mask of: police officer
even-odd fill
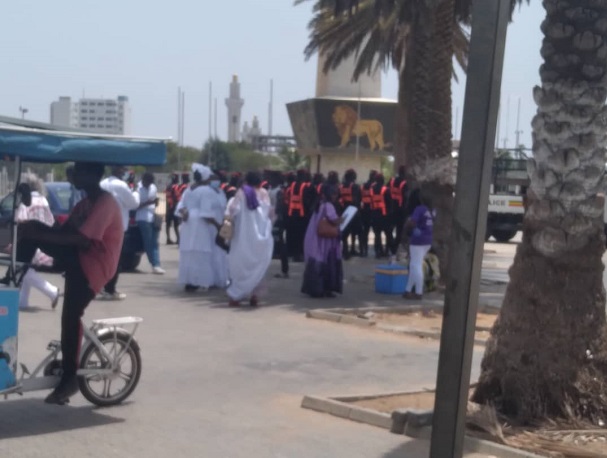
[[[165,191],[166,203],[166,213],[165,217],[166,223],[166,244],[171,245],[174,243],[171,239],[170,231],[173,226],[178,242],[179,238],[179,220],[175,215],[175,210],[179,201],[178,197],[179,193],[179,177],[177,173],[173,173],[171,176],[171,181],[167,186]]]
[[[286,228],[287,228],[287,243],[289,255],[292,256],[295,262],[303,262],[303,253],[305,233],[310,219],[310,214],[316,198],[316,194],[309,180],[309,174],[304,170],[299,170],[296,176],[296,180],[288,187],[288,202]]]
[[[381,258],[388,255],[390,248],[393,244],[393,239],[391,219],[389,213],[391,206],[391,199],[389,191],[385,184],[385,179],[382,174],[378,174],[375,180],[375,184],[371,187],[372,209],[372,225],[375,237],[375,248],[376,258]],[[386,240],[385,247],[382,241],[382,234],[384,234]]]
[[[356,207],[358,211],[345,229],[342,235],[342,242],[343,258],[348,259],[352,256],[358,255],[355,248],[357,237],[360,241],[360,237],[362,230],[362,225],[360,211],[362,197],[360,185],[356,184],[357,174],[352,168],[345,172],[343,184],[340,187],[340,202],[344,209],[350,206]],[[351,236],[351,248],[348,241]]]
[[[368,239],[369,233],[372,227],[372,217],[373,213],[372,202],[372,188],[375,183],[375,179],[378,173],[376,170],[370,170],[369,177],[367,182],[363,184],[361,191],[362,198],[361,201],[361,218],[362,228],[359,241],[361,256],[366,258],[368,255]]]
[[[407,217],[407,200],[409,191],[406,178],[406,168],[403,166],[399,166],[398,175],[390,180],[388,187],[390,192],[391,202],[392,203],[390,213],[392,219],[392,223],[396,231],[396,236],[393,245],[390,247],[392,255],[396,255],[399,245],[402,241],[405,221]]]

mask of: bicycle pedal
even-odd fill
[[[54,351],[60,349],[61,344],[60,341],[56,340],[50,341],[47,347],[47,350],[52,351]]]
[[[27,367],[24,363],[20,363],[21,368],[24,375],[31,375]]]

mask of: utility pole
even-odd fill
[[[29,110],[26,108],[21,106],[20,105],[19,110],[21,114],[21,118],[24,119],[25,119],[25,114],[27,114]]]
[[[520,128],[520,120],[521,104],[521,100],[520,96],[518,100],[517,119],[517,125],[515,135],[516,133],[516,143],[515,148],[516,148],[519,155],[520,155],[521,149],[520,136],[523,132]]]
[[[484,244],[499,103],[507,28],[510,16],[510,0],[473,0],[471,36],[460,154],[459,154],[448,271],[449,280],[445,295],[431,445],[430,458],[461,458],[463,454],[467,406],[473,354]]]

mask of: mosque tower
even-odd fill
[[[228,142],[240,142],[241,124],[241,113],[244,101],[240,96],[240,85],[237,75],[233,75],[232,81],[230,85],[229,98],[225,99],[226,107],[227,105],[228,121],[228,136],[227,138]]]

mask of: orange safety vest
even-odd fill
[[[183,184],[179,185],[175,185],[176,187],[175,193],[177,198],[177,201],[180,201],[185,191],[189,186],[189,184]]]
[[[369,186],[369,188],[366,188],[366,185],[363,185],[362,190],[362,201],[363,207],[372,208],[373,203],[372,198],[372,185]]]
[[[343,205],[354,203],[353,202],[353,194],[352,190],[353,186],[351,183],[349,186],[340,185],[339,192],[340,190],[340,199]]]
[[[318,195],[321,195],[322,193],[322,191],[323,183],[321,183],[317,185],[316,190]]]
[[[172,208],[176,206],[177,202],[176,203],[177,195],[177,189],[179,185],[178,185],[173,184],[168,186],[165,192],[166,198],[167,207]]]
[[[297,184],[296,182],[290,186],[289,191],[288,215],[292,217],[294,212],[299,212],[300,217],[305,217],[305,212],[303,200],[304,190],[311,185],[308,183],[301,183],[298,194],[295,193],[295,188]]]
[[[406,180],[403,179],[399,185],[400,186],[395,186],[396,179],[392,177],[389,184],[390,190],[390,194],[392,199],[397,202],[398,207],[402,207],[404,203],[402,191],[406,184]]]
[[[381,211],[382,216],[387,216],[387,209],[385,201],[385,195],[388,190],[386,186],[383,186],[380,192],[376,194],[372,187],[371,189],[372,205],[372,209]]]

